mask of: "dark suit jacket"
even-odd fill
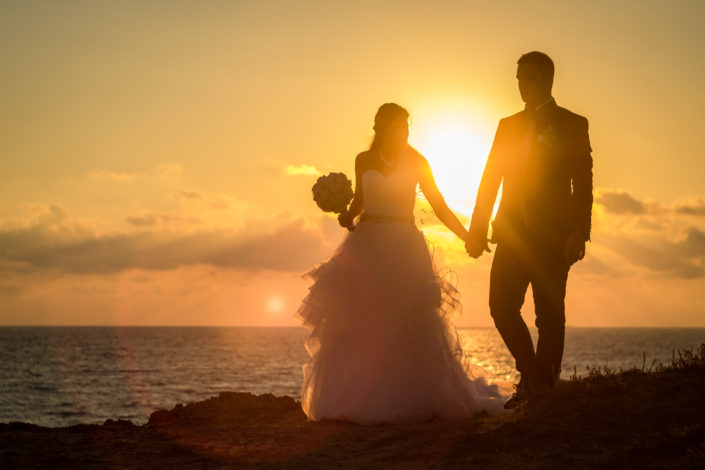
[[[501,241],[503,237],[517,235],[533,235],[549,243],[562,244],[570,232],[579,231],[588,241],[591,229],[592,187],[592,161],[587,119],[559,106],[552,100],[537,111],[523,111],[500,121],[482,178],[471,223],[470,236],[485,241],[492,211],[499,187],[503,184],[502,197],[493,227],[493,241]]]

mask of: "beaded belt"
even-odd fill
[[[390,222],[403,223],[414,224],[415,222],[413,215],[411,216],[395,216],[375,215],[363,213],[360,217],[360,222],[374,222],[379,223]]]

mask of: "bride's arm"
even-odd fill
[[[427,161],[422,155],[417,153],[419,161],[419,182],[421,190],[428,201],[435,214],[443,224],[460,238],[465,241],[467,235],[467,231],[454,213],[450,209],[446,203],[435,182],[430,166]]]
[[[363,159],[364,153],[357,156],[355,162],[355,189],[353,198],[348,207],[347,211],[339,215],[338,219],[341,226],[348,228],[352,228],[354,218],[358,216],[362,211],[364,207],[364,199],[362,187]]]

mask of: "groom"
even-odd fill
[[[525,402],[533,391],[555,385],[560,374],[565,332],[565,297],[568,272],[572,264],[584,257],[586,243],[590,238],[592,197],[592,161],[587,120],[557,105],[551,94],[555,65],[546,54],[534,51],[523,55],[518,61],[517,75],[519,91],[526,105],[524,110],[500,121],[481,181],[466,244],[467,253],[474,258],[489,250],[487,236],[489,223],[499,186],[503,183],[502,199],[494,221],[491,242],[497,245],[491,269],[489,301],[491,314],[499,332],[515,360],[521,379],[512,398],[504,406],[510,409]],[[539,336],[535,351],[529,331],[520,313],[529,283],[532,287]]]

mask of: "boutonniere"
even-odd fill
[[[556,133],[554,128],[550,125],[542,131],[537,137],[539,143],[547,147],[553,147],[556,142]]]

